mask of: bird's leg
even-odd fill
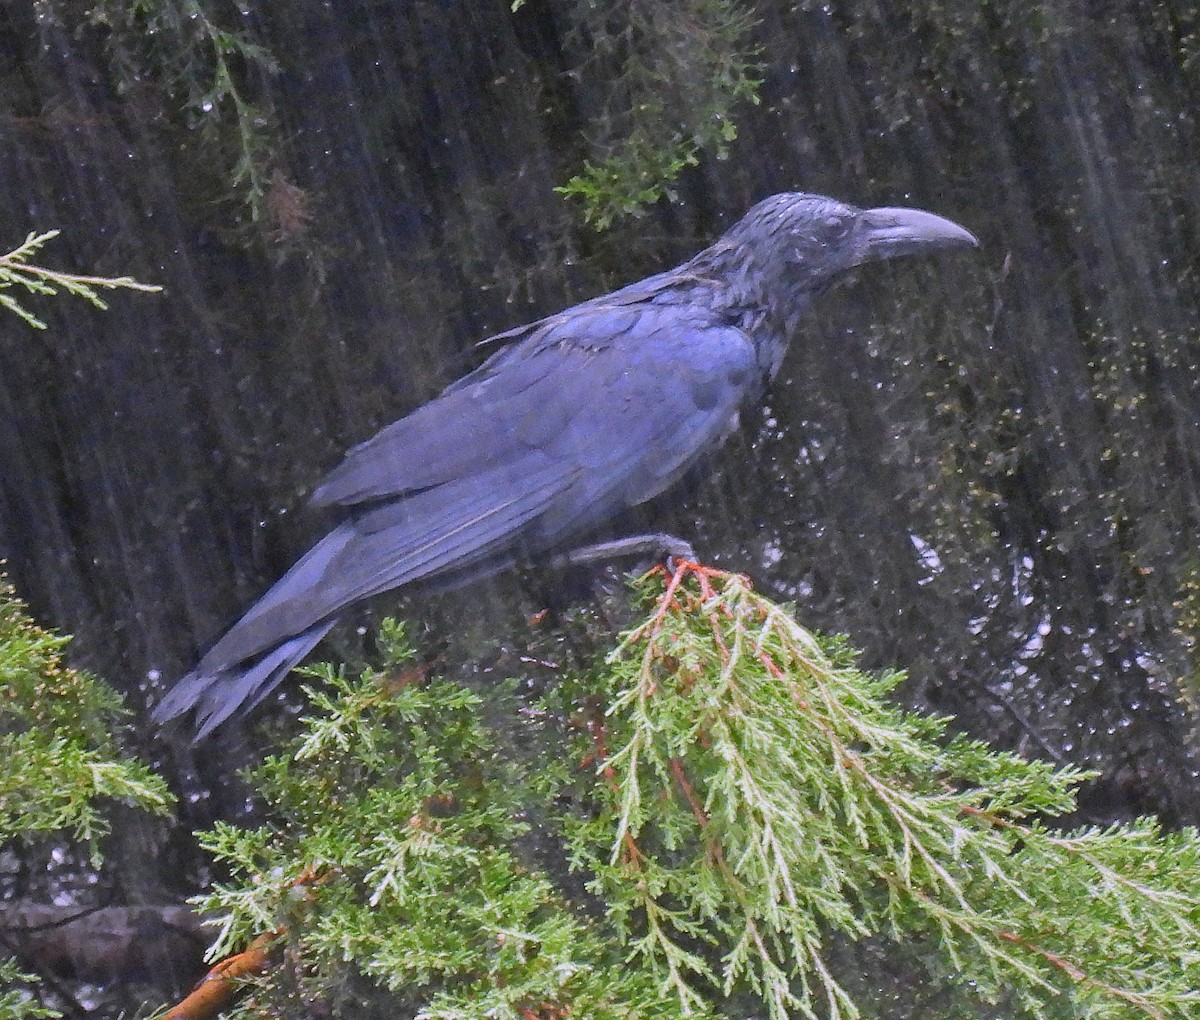
[[[690,544],[683,540],[665,533],[654,533],[634,536],[585,546],[554,557],[551,561],[553,567],[567,567],[600,561],[636,556],[648,555],[667,560],[673,570],[675,561],[695,561],[696,555]]]

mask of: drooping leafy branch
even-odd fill
[[[171,97],[173,107],[182,113],[187,128],[196,130],[203,142],[196,155],[219,162],[229,192],[255,222],[262,217],[278,170],[275,150],[279,143],[279,130],[270,101],[252,96],[254,79],[271,76],[279,69],[275,58],[243,25],[254,22],[252,11],[205,0],[95,0],[86,7],[86,20],[106,31],[106,47],[121,91],[151,83]]]
[[[997,752],[963,738],[944,739],[945,722],[900,711],[884,699],[902,677],[861,673],[843,643],[817,640],[784,608],[753,592],[743,577],[699,571],[693,580],[672,579],[646,623],[632,631],[612,656],[601,773],[593,814],[570,822],[572,852],[636,960],[660,975],[685,1004],[749,986],[763,1000],[771,1017],[855,1017],[860,1010],[826,963],[830,933],[853,939],[879,934],[928,944],[986,1001],[1015,996],[1023,1016],[1057,1016],[1065,1002],[1077,1017],[1183,1016],[1200,1001],[1200,843],[1195,832],[1164,833],[1150,820],[1123,827],[1056,833],[1044,820],[1073,810],[1073,790],[1087,775]]]
[[[567,15],[580,64],[573,75],[585,82],[584,95],[600,97],[594,109],[589,109],[585,134],[589,152],[582,169],[556,191],[582,202],[584,220],[598,230],[606,230],[616,219],[641,213],[660,198],[673,196],[676,180],[705,153],[724,159],[737,135],[734,112],[743,101],[757,103],[760,82],[755,78],[757,51],[751,36],[757,20],[748,6],[729,0],[683,0],[671,3],[637,1],[615,7],[585,3],[568,5]]]

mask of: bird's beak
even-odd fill
[[[864,210],[861,219],[864,240],[863,261],[872,261],[932,250],[960,247],[979,247],[979,241],[973,234],[954,222],[924,211],[915,209],[882,207]]]

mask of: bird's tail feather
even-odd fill
[[[334,620],[322,620],[298,634],[288,638],[253,661],[208,671],[196,670],[181,679],[153,710],[152,718],[158,725],[194,711],[196,729],[195,742],[202,740],[218,726],[233,716],[246,714],[272,692],[333,626]]]
[[[180,680],[152,713],[157,724],[194,711],[200,741],[229,717],[247,712],[265,698],[324,636],[344,607],[403,584],[423,582],[446,588],[467,579],[491,573],[513,561],[516,537],[579,472],[555,467],[523,475],[519,494],[507,497],[497,480],[512,474],[513,468],[414,495],[404,502],[370,508],[338,526],[307,553],[204,655],[196,669]]]

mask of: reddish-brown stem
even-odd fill
[[[280,928],[257,937],[247,949],[214,965],[188,996],[169,1010],[162,1020],[207,1020],[216,1016],[237,994],[240,979],[262,972],[268,968],[271,947],[285,932]]]
[[[588,729],[595,747],[595,759],[606,763],[601,770],[615,798],[620,800],[620,788],[615,771],[607,762],[607,753],[604,721],[596,704],[589,705]],[[626,858],[629,863],[635,864],[641,859],[642,855],[631,833],[626,831],[623,837]]]
[[[670,757],[670,765],[673,774],[698,823],[703,830],[709,823],[709,819],[695,791],[687,777],[679,757]]]
[[[1037,954],[1048,962],[1064,971],[1075,981],[1083,981],[1087,979],[1087,975],[1077,967],[1059,956],[1028,941],[1013,933],[1001,931],[997,932],[997,936],[1006,941],[1013,943],[1030,952]]]

